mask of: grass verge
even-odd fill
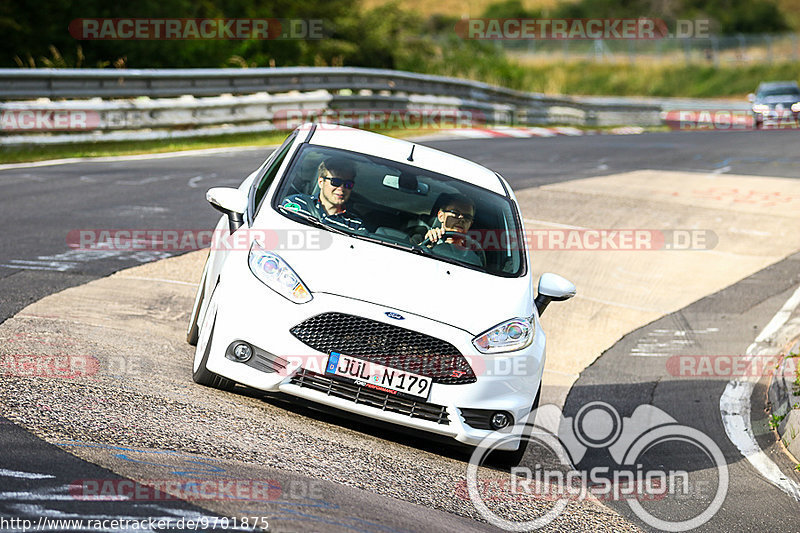
[[[749,93],[754,91],[759,82],[774,80],[800,80],[800,61],[766,64],[729,65],[715,66],[708,64],[680,64],[657,62],[618,63],[583,61],[545,60],[511,56],[510,63],[501,77],[508,79],[503,85],[529,91],[551,94],[672,97],[711,98],[744,98]],[[485,82],[493,74],[488,70],[481,75]]]
[[[60,145],[30,145],[18,147],[7,147],[0,149],[0,162],[4,164],[70,158],[114,156],[174,152],[178,151],[241,146],[268,146],[282,143],[288,132],[266,132],[256,134],[250,133],[212,136],[192,139],[100,142]]]

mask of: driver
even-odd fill
[[[294,194],[284,199],[282,206],[287,209],[312,215],[327,224],[345,229],[358,231],[366,229],[360,217],[347,210],[347,202],[355,185],[355,165],[353,161],[342,157],[335,156],[324,160],[318,165],[317,179],[319,190],[319,196],[315,197],[305,194]]]
[[[481,265],[485,265],[485,257],[480,249],[475,250],[475,244],[470,245],[467,233],[472,225],[475,215],[475,209],[474,202],[466,196],[458,194],[447,197],[438,211],[437,218],[442,227],[431,228],[424,237],[429,241],[428,247],[439,246],[437,253],[471,263]]]

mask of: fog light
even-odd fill
[[[508,413],[504,412],[496,412],[491,415],[490,423],[491,427],[495,430],[499,430],[504,428],[508,426],[511,421],[511,417]]]
[[[249,344],[243,343],[237,343],[233,348],[232,352],[234,360],[238,362],[246,362],[252,357],[253,351]]]

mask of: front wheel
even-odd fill
[[[186,338],[187,343],[193,346],[196,346],[199,338],[199,327],[200,311],[203,303],[207,272],[209,265],[209,259],[207,259],[203,271],[196,295],[193,308],[190,317],[189,328],[188,326]]]
[[[216,325],[216,309],[214,303],[214,294],[212,294],[212,298],[209,303],[205,318],[202,325],[196,347],[193,369],[193,379],[196,383],[213,388],[229,391],[234,388],[235,382],[219,375],[207,369],[207,362],[212,349],[215,325]]]

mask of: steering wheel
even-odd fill
[[[463,238],[465,241],[468,249],[476,251],[482,251],[482,247],[478,241],[472,237],[467,234],[454,231],[446,231],[442,233],[440,239],[445,240],[449,237],[454,237]],[[428,238],[420,242],[419,246],[426,246],[429,244],[433,244],[435,246],[438,242],[433,242]]]

